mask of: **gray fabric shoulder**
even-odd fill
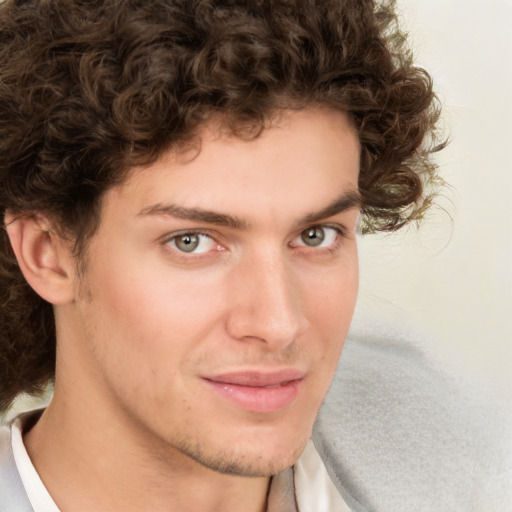
[[[452,376],[427,358],[422,351],[406,341],[373,336],[347,339],[339,367],[316,423],[313,440],[332,478],[348,505],[356,512],[510,512],[512,508],[512,419],[511,404],[491,393]]]
[[[11,437],[11,430],[9,425],[0,425],[0,512],[34,512],[27,496],[16,466],[12,450]]]

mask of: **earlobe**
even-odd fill
[[[64,304],[73,300],[73,277],[74,273],[70,251],[60,236],[52,230],[52,226],[46,217],[38,214],[16,217],[7,212],[5,219],[6,229],[14,252],[21,270],[29,285],[45,300],[55,305]]]

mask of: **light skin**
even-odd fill
[[[295,464],[309,438],[315,418],[332,378],[353,313],[358,287],[357,247],[359,144],[355,128],[345,114],[320,107],[285,113],[277,124],[249,142],[221,132],[213,122],[201,129],[201,151],[192,158],[171,151],[149,167],[135,170],[124,183],[105,193],[100,224],[88,247],[84,275],[79,275],[68,243],[60,238],[43,214],[20,219],[8,226],[12,244],[23,272],[34,289],[55,306],[58,346],[54,399],[35,427],[24,436],[27,450],[50,494],[63,512],[141,511],[265,511],[269,477]],[[275,378],[287,380],[263,388],[255,381]],[[237,383],[218,383],[224,378]]]

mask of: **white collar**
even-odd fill
[[[310,439],[304,451],[294,466],[295,493],[299,512],[351,512],[351,510],[343,499],[332,481],[320,456],[311,440]]]
[[[14,421],[12,425],[12,448],[15,462],[29,500],[35,512],[60,512],[40,478],[31,461],[23,442],[22,435],[23,424],[26,417],[22,416],[18,416]]]

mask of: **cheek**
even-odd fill
[[[107,274],[97,273],[94,277],[96,291],[91,289],[93,301],[86,312],[90,317],[94,317],[94,335],[90,340],[98,367],[103,367],[102,371],[114,394],[131,410],[133,397],[137,397],[138,408],[145,414],[152,415],[156,406],[171,409],[170,402],[178,407],[183,399],[177,400],[169,397],[186,397],[186,379],[190,374],[192,364],[204,348],[204,343],[215,323],[216,309],[208,299],[208,293],[201,293],[190,284],[190,279],[170,278],[150,267],[136,274],[128,273],[126,266],[120,265]]]
[[[97,283],[109,282],[100,293],[100,300],[97,308],[102,319],[103,333],[100,338],[109,340],[110,359],[118,361],[119,366],[131,367],[134,383],[152,382],[155,392],[160,388],[169,390],[171,385],[179,385],[179,376],[190,374],[190,367],[207,348],[206,344],[218,330],[223,307],[215,291],[219,287],[218,276],[203,274],[194,275],[184,272],[175,272],[167,265],[142,265],[138,272],[129,272],[129,265],[118,264],[108,275],[97,275]],[[174,384],[172,378],[178,379]]]
[[[322,379],[329,382],[336,368],[352,319],[356,302],[359,282],[357,253],[355,253],[342,269],[333,270],[314,286],[314,292],[309,294],[309,323],[317,334],[311,338],[316,340],[319,344],[309,348],[320,353],[320,371]]]
[[[316,325],[327,333],[333,334],[337,332],[342,333],[348,330],[353,314],[357,297],[359,280],[359,272],[357,254],[355,251],[339,268],[334,268],[320,276],[316,276],[315,282],[309,282],[309,302]]]

